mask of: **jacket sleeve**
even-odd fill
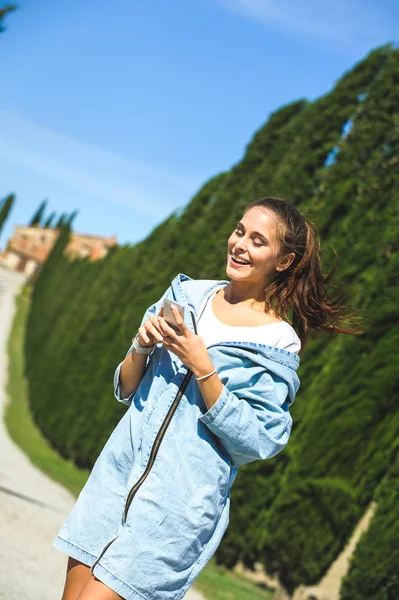
[[[123,361],[121,361],[118,365],[114,373],[114,379],[113,383],[114,387],[114,395],[117,400],[129,406],[131,405],[133,397],[137,389],[133,390],[130,395],[126,398],[122,398],[121,395],[119,378],[120,376],[120,372]],[[160,299],[149,307],[144,314],[144,315],[139,326],[140,328],[146,320],[152,315],[158,314],[160,312],[164,298],[168,297],[171,292],[171,286],[169,286]],[[129,355],[133,348],[133,342],[126,353],[125,358]],[[147,367],[150,357],[148,355],[145,368]]]
[[[292,400],[288,397],[288,385],[284,380],[274,375],[269,370],[263,370],[255,382],[251,379],[251,385],[238,392],[232,392],[224,385],[221,393],[215,404],[202,414],[199,418],[219,439],[231,457],[233,466],[240,466],[259,459],[265,459],[273,457],[283,449],[287,443],[291,432],[292,420],[288,407],[292,404]]]

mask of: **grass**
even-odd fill
[[[204,569],[195,580],[195,588],[202,593],[209,600],[271,600],[273,593],[254,583],[245,576],[227,569],[216,564],[215,558],[212,558]]]
[[[8,380],[6,390],[9,400],[5,408],[4,420],[10,436],[15,443],[26,453],[32,463],[52,479],[64,486],[77,498],[88,477],[90,471],[79,469],[71,462],[59,456],[44,437],[34,421],[29,407],[28,386],[24,373],[24,336],[30,301],[30,287],[25,285],[16,299],[16,309],[7,348],[9,361],[8,374]]]
[[[24,375],[24,340],[31,293],[30,287],[26,285],[16,299],[16,309],[7,348],[9,360],[8,382],[6,390],[9,400],[5,408],[4,420],[9,433],[14,442],[26,453],[32,463],[52,479],[67,488],[76,498],[79,494],[89,475],[89,471],[79,469],[71,462],[59,456],[44,437],[34,421],[29,407],[28,384]],[[272,594],[242,575],[216,565],[215,559],[211,559],[195,581],[194,587],[199,591],[209,600],[270,600]]]

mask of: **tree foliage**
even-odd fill
[[[0,33],[3,33],[6,29],[4,25],[4,20],[7,15],[11,12],[15,11],[17,8],[17,6],[13,4],[8,4],[1,8],[0,9]]]
[[[33,226],[37,225],[41,227],[44,216],[44,214],[48,201],[48,200],[44,199],[40,204],[38,208],[32,217],[29,223],[29,226]]]
[[[49,228],[53,226],[52,224],[55,218],[56,214],[56,212],[54,211],[50,213],[50,214],[44,222],[43,225],[44,228]]]
[[[63,212],[59,217],[57,221],[56,222],[55,226],[56,228],[61,227],[64,225],[65,215]]]
[[[9,214],[15,201],[15,196],[14,194],[10,194],[5,198],[4,198],[0,204],[0,235],[2,229]]]

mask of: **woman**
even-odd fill
[[[116,368],[114,379],[115,398],[130,407],[112,433],[97,460],[88,480],[53,544],[69,556],[63,600],[180,600],[217,549],[229,522],[230,490],[240,466],[259,459],[270,459],[283,449],[289,439],[292,423],[289,410],[300,384],[296,371],[299,365],[298,353],[311,329],[326,333],[358,333],[332,324],[332,320],[341,321],[340,307],[327,299],[324,286],[329,280],[337,265],[326,278],[321,273],[319,238],[313,226],[289,201],[273,198],[265,198],[250,203],[229,239],[226,273],[230,280],[196,280],[179,273],[160,299],[147,310],[126,357]],[[163,317],[162,303],[166,297],[184,306],[184,318],[175,310],[176,327],[170,327]],[[293,326],[288,321],[288,312],[291,308]]]

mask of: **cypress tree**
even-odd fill
[[[62,213],[59,218],[55,225],[55,228],[62,228],[66,222],[66,217],[65,213]]]
[[[29,226],[41,225],[41,221],[43,218],[46,207],[48,201],[46,199],[44,200],[43,200],[39,206],[39,207],[32,217]]]
[[[76,210],[74,210],[67,219],[67,221],[66,222],[71,226],[78,213],[78,211]]]
[[[47,228],[52,227],[52,223],[55,218],[56,214],[56,213],[54,210],[49,216],[47,219],[44,223],[43,227]]]
[[[13,194],[9,194],[2,202],[0,206],[0,235],[4,224],[10,212],[15,200],[15,195]]]
[[[27,328],[26,345],[27,356],[40,351],[43,346],[43,339],[45,339],[48,326],[46,315],[51,309],[51,299],[52,293],[48,291],[51,290],[52,284],[60,270],[62,264],[64,251],[70,240],[70,227],[66,223],[60,230],[59,234],[53,246],[40,270],[36,273],[35,278],[32,296],[32,308],[29,315]],[[29,365],[27,365],[27,374],[29,371]],[[36,312],[40,306],[39,313]]]

